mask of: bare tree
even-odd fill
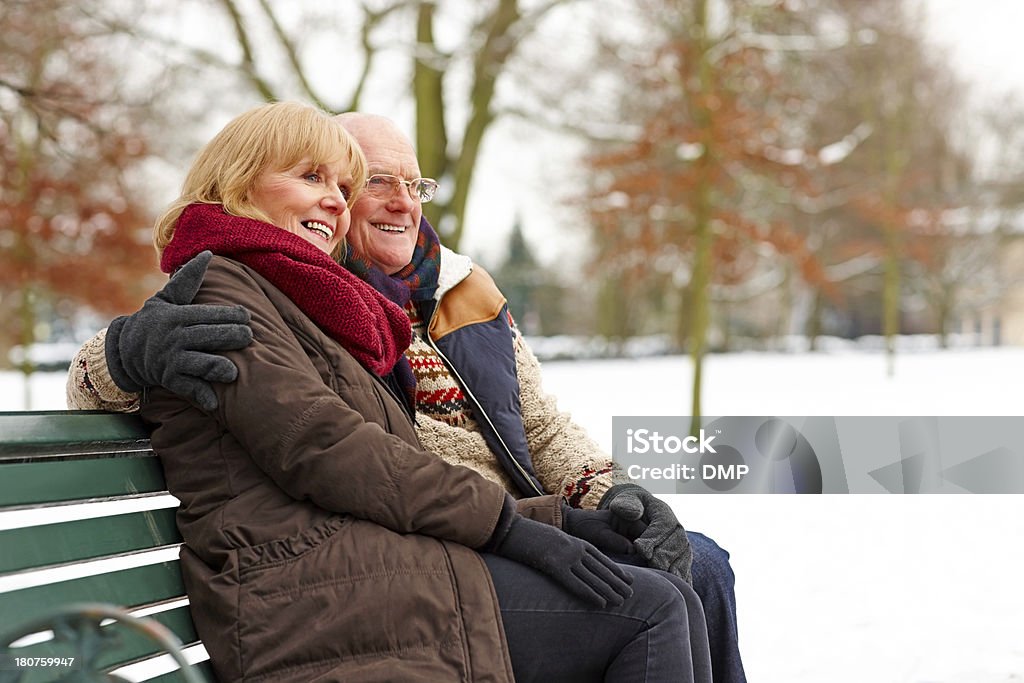
[[[699,426],[704,360],[712,327],[711,296],[727,297],[780,255],[794,263],[808,280],[821,279],[821,270],[799,234],[779,215],[773,196],[786,195],[807,184],[805,168],[791,159],[783,113],[784,102],[796,96],[785,80],[780,50],[788,50],[790,40],[779,37],[780,48],[769,39],[779,28],[789,26],[793,19],[782,5],[757,9],[741,3],[726,3],[728,14],[713,23],[708,0],[677,2],[653,1],[642,3],[649,31],[642,37],[649,49],[630,45],[638,59],[623,68],[628,110],[637,132],[626,141],[605,145],[587,160],[594,172],[590,211],[597,233],[598,259],[605,267],[642,271],[671,268],[681,299],[676,311],[685,311],[687,340],[695,371],[690,404],[696,430]],[[625,48],[613,45],[611,54],[622,55]]]
[[[332,17],[318,3],[273,4],[267,0],[245,5],[240,0],[217,0],[217,6],[234,42],[229,54],[219,45],[188,45],[176,38],[126,25],[119,29],[172,50],[198,67],[234,74],[245,89],[262,100],[275,100],[298,96],[334,113],[363,108],[368,88],[382,78],[392,83],[395,110],[411,100],[415,116],[415,137],[422,173],[442,181],[443,192],[423,210],[449,246],[456,249],[464,233],[467,203],[486,134],[500,113],[496,101],[497,87],[524,38],[539,26],[551,9],[573,0],[547,0],[531,3],[509,0],[470,3],[463,0],[390,0],[383,2],[349,2],[331,6]],[[326,26],[334,33],[337,69],[350,77],[316,81],[314,72],[324,68],[324,52],[301,49],[311,36],[322,34]],[[436,35],[436,23],[459,12],[471,18],[466,29],[449,47],[442,47]],[[377,67],[386,59],[393,73],[396,52],[406,60],[404,80]],[[465,86],[452,85],[451,73],[470,74]],[[338,30],[337,16],[359,29],[345,33]]]

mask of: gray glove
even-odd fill
[[[625,599],[632,595],[631,578],[623,569],[587,542],[569,535],[558,528],[529,519],[517,514],[512,520],[509,528],[492,552],[497,555],[532,567],[549,576],[579,598],[601,607],[622,605]]]
[[[608,509],[626,521],[641,521],[647,524],[647,529],[633,542],[639,554],[646,559],[650,567],[673,573],[686,581],[691,582],[692,551],[685,531],[678,521],[670,506],[637,484],[628,483],[615,485],[605,493],[598,505],[598,509]]]
[[[190,304],[203,281],[212,253],[205,250],[177,270],[162,290],[146,301],[142,309],[134,314],[117,318],[108,326],[105,343],[105,354],[111,379],[124,391],[138,394],[146,386],[161,386],[209,411],[215,410],[219,402],[209,382],[231,382],[237,378],[237,367],[228,359],[210,352],[242,349],[252,342],[249,311],[239,306],[202,305]]]
[[[562,504],[562,530],[572,536],[589,542],[602,552],[614,555],[631,555],[637,552],[634,542],[646,529],[647,525],[638,519],[633,521],[627,520],[608,509],[603,510],[578,509]]]

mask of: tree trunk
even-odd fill
[[[708,99],[711,89],[711,65],[707,58],[708,45],[706,20],[707,14],[707,0],[697,0],[694,29],[699,62],[699,91],[696,98],[695,120],[701,133],[704,154],[698,159],[699,179],[694,193],[695,247],[693,273],[690,285],[691,303],[691,333],[690,354],[693,366],[693,381],[691,399],[691,419],[690,433],[696,435],[700,430],[702,410],[701,400],[703,375],[703,364],[710,321],[708,290],[710,280],[713,237],[711,222],[711,175],[713,135],[711,125],[712,112],[708,108]]]
[[[23,351],[23,357],[18,366],[24,377],[23,394],[23,402],[24,410],[31,410],[32,404],[31,376],[35,369],[31,356],[31,352],[35,342],[36,315],[35,310],[35,298],[32,286],[28,283],[21,291],[21,301],[19,305],[19,314],[21,321],[21,344]]]
[[[808,350],[813,352],[818,350],[819,337],[822,331],[822,324],[821,319],[823,307],[823,297],[819,288],[814,290],[812,308],[807,323],[805,333],[808,338]]]
[[[449,171],[448,145],[445,121],[445,105],[443,89],[444,70],[439,63],[441,56],[437,54],[433,31],[433,19],[437,4],[425,1],[419,5],[417,15],[416,49],[414,53],[413,85],[416,117],[415,125],[417,157],[423,176],[442,180]],[[436,201],[423,207],[424,214],[433,225],[437,225],[444,207]]]
[[[890,227],[887,231],[887,249],[885,261],[883,292],[883,333],[885,340],[887,376],[892,377],[895,373],[896,338],[900,332],[900,291],[901,281],[898,245],[898,237]]]

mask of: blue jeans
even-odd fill
[[[706,620],[706,628],[709,640],[712,672],[714,683],[746,683],[742,661],[739,653],[735,594],[734,590],[735,578],[729,562],[729,553],[708,537],[700,533],[686,531],[692,553],[692,588],[700,598]],[[624,556],[612,556],[618,563],[643,566],[646,562],[639,554]]]
[[[712,669],[715,683],[747,683],[738,645],[738,638],[735,591],[735,576],[729,562],[729,553],[720,547],[710,538],[697,532],[687,531],[693,555],[692,568],[692,586],[701,600],[706,618],[711,655]]]
[[[660,683],[664,682],[711,683],[711,675],[706,630],[699,600],[688,584],[666,573],[641,567],[623,566],[633,579],[633,595],[620,607],[597,608],[584,603],[546,576],[524,565],[493,555],[483,554],[483,558],[491,574],[497,595],[516,683],[542,682],[575,683]]]

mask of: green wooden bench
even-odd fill
[[[194,630],[178,563],[179,534],[174,519],[178,501],[167,493],[161,466],[150,447],[147,430],[136,416],[91,412],[51,411],[43,412],[0,412],[0,683],[16,682],[120,680],[86,675],[82,667],[95,666],[99,671],[130,680],[173,681],[202,679],[215,681],[206,653]],[[166,651],[173,650],[153,622],[167,628],[183,644],[181,652],[190,665],[184,673]],[[71,603],[97,603],[121,607],[131,616],[112,621],[106,607],[93,607],[70,614],[65,609]],[[41,634],[24,635],[26,625],[44,621]],[[142,629],[133,617],[144,617]]]

